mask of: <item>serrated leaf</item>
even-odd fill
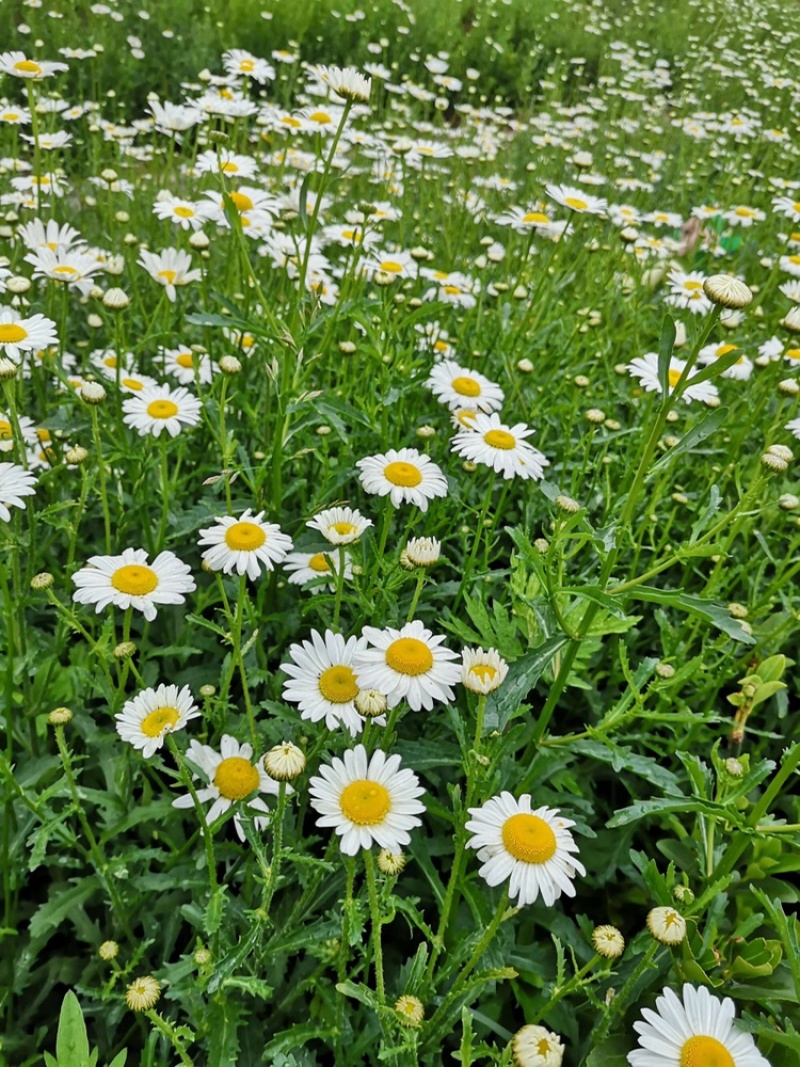
[[[661,799],[639,801],[617,812],[606,824],[609,829],[628,825],[650,816],[683,812],[697,812],[741,823],[741,819],[734,819],[733,813],[729,807],[694,797],[668,797]]]
[[[571,751],[611,765],[616,773],[626,770],[657,786],[665,792],[676,795],[681,794],[679,781],[675,774],[656,760],[637,753],[629,748],[618,745],[610,741],[603,742],[598,740],[583,740],[572,743]]]
[[[646,586],[636,586],[629,594],[632,598],[661,604],[681,610],[696,617],[702,618],[718,629],[724,632],[733,639],[744,644],[755,644],[755,639],[742,626],[740,621],[734,618],[726,607],[712,600],[678,591],[663,590]]]
[[[336,991],[343,995],[356,1000],[376,1011],[379,1009],[379,1003],[376,994],[366,986],[349,981],[345,981],[336,984]]]
[[[234,976],[224,980],[221,985],[221,989],[238,989],[243,991],[254,997],[266,1001],[270,1000],[275,989],[264,980],[253,976]]]
[[[49,899],[37,909],[31,918],[29,926],[30,938],[35,939],[44,935],[48,930],[56,928],[69,917],[74,910],[86,902],[98,890],[100,883],[96,876],[91,876],[80,881],[77,885],[52,891]]]
[[[485,721],[487,728],[503,729],[533,688],[553,658],[568,643],[568,638],[562,634],[549,639],[536,649],[524,655],[509,668],[508,674],[502,686],[487,697]]]

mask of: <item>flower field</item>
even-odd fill
[[[800,1057],[798,637],[800,372],[800,84],[788,57],[797,38],[778,3],[687,5],[372,0],[366,7],[273,3],[141,8],[125,0],[62,10],[29,0],[0,11],[0,633],[2,920],[0,924],[0,1067],[483,1065],[552,1067],[796,1067]]]

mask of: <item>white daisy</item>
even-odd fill
[[[55,322],[39,314],[24,318],[14,308],[0,308],[0,355],[17,362],[21,360],[23,352],[38,351],[53,345],[59,345]]]
[[[194,170],[197,175],[208,173],[216,174],[220,173],[230,178],[243,178],[248,179],[254,177],[258,170],[258,166],[255,160],[222,147],[218,147],[213,150],[206,150],[197,157]]]
[[[288,654],[289,660],[279,667],[288,677],[283,687],[283,700],[298,705],[303,720],[318,722],[324,719],[326,727],[331,731],[345,725],[354,737],[363,730],[363,720],[356,708],[355,701],[359,688],[353,665],[354,653],[366,645],[365,640],[354,637],[346,638],[327,629],[323,635],[312,629],[310,639],[290,646]],[[386,720],[380,717],[377,721],[383,726]]]
[[[233,805],[242,803],[254,793],[278,795],[279,783],[270,779],[260,760],[252,760],[253,750],[249,743],[240,745],[232,736],[225,734],[221,739],[219,752],[192,739],[186,753],[187,758],[200,770],[207,780],[208,785],[195,791],[201,804],[212,799],[212,804],[206,814],[206,821],[210,826]],[[269,809],[261,797],[257,795],[244,806],[268,816]],[[181,809],[193,807],[193,798],[188,794],[174,800],[172,806]],[[239,812],[233,816],[236,832],[241,842],[246,841]],[[258,830],[264,830],[269,824],[269,818],[255,816],[254,823]],[[294,788],[287,784],[286,791],[291,794]]]
[[[201,384],[209,384],[217,368],[207,352],[195,351],[187,345],[173,349],[163,349],[161,353],[164,363],[165,372],[176,378],[181,385],[193,385],[198,379]]]
[[[422,824],[417,815],[426,809],[418,799],[425,791],[410,769],[400,769],[400,755],[387,756],[382,750],[376,750],[370,760],[364,747],[360,745],[344,753],[343,759],[334,758],[331,765],[321,765],[319,777],[312,777],[309,783],[310,804],[321,816],[317,821],[317,826],[334,828],[336,834],[341,837],[341,850],[346,855],[354,855],[361,849],[369,849],[375,844],[397,855],[410,841],[409,830]]]
[[[635,357],[627,367],[630,375],[638,379],[642,387],[649,392],[661,392],[661,387],[658,372],[658,355],[654,353],[646,353],[644,357]],[[713,401],[719,396],[716,388],[710,381],[691,386],[691,379],[699,372],[696,368],[689,374],[680,399],[690,402],[696,400],[703,402]],[[672,394],[687,363],[673,356],[670,360],[668,373],[669,393]]]
[[[720,1000],[703,987],[694,987],[687,983],[683,987],[681,999],[668,987],[656,1001],[656,1010],[642,1008],[643,1021],[634,1023],[641,1047],[627,1054],[627,1059],[631,1067],[769,1067],[769,1063],[759,1052],[750,1033],[738,1030],[734,1025],[735,1005],[730,998]]]
[[[323,577],[328,577],[327,587],[331,590],[335,590],[339,571],[339,553],[320,552],[314,553],[292,552],[287,555],[284,561],[284,569],[291,574],[288,579],[289,583],[301,586],[314,582],[319,582]],[[345,580],[352,579],[352,565],[349,558],[345,558],[343,576]],[[309,590],[313,595],[322,591],[323,584],[316,584]]]
[[[76,288],[84,297],[90,294],[95,285],[94,275],[102,270],[102,264],[91,254],[80,248],[68,250],[60,248],[53,252],[49,247],[40,249],[25,256],[25,261],[34,266],[33,278],[43,277]]]
[[[359,71],[351,67],[340,68],[334,65],[325,66],[321,65],[311,68],[311,73],[324,85],[328,87],[338,96],[342,99],[354,102],[368,102],[371,90],[371,79],[363,76]]]
[[[156,605],[185,603],[184,594],[196,590],[195,582],[190,573],[190,568],[169,551],[161,552],[151,564],[147,562],[148,552],[143,549],[126,548],[120,556],[91,556],[87,565],[71,577],[77,588],[73,595],[73,601],[85,604],[95,604],[97,614],[111,604],[123,609],[132,607],[141,612],[149,622],[156,618]]]
[[[440,402],[447,405],[452,410],[471,409],[489,413],[500,408],[505,397],[501,388],[480,373],[462,368],[457,362],[444,360],[433,367],[425,386],[430,389]]]
[[[800,439],[800,418],[796,418],[788,423],[784,428],[788,430],[798,439]],[[0,509],[0,516],[2,515],[2,511]]]
[[[177,685],[160,684],[157,689],[147,688],[125,703],[120,713],[115,716],[117,732],[123,740],[128,741],[135,748],[142,751],[144,757],[149,758],[162,747],[167,734],[183,728],[189,720],[199,717],[200,713],[194,703],[191,691],[187,685],[179,690]]]
[[[212,546],[203,553],[203,560],[210,569],[229,574],[235,569],[239,575],[247,574],[252,582],[260,577],[262,563],[266,571],[273,571],[275,563],[280,563],[292,547],[292,539],[282,532],[278,525],[263,522],[264,511],[254,515],[249,507],[239,518],[228,516],[215,516],[216,526],[200,530],[201,537],[198,544]]]
[[[413,504],[425,513],[429,499],[447,496],[447,482],[441,469],[426,456],[411,448],[403,448],[399,450],[391,449],[387,452],[359,460],[356,465],[360,472],[359,479],[366,492],[389,497],[393,506],[398,507],[403,503]]]
[[[192,263],[191,256],[184,251],[172,248],[168,248],[159,253],[154,253],[141,249],[138,263],[151,275],[154,280],[165,287],[168,298],[173,303],[176,299],[176,286],[184,286],[192,282],[200,280],[202,275],[200,269],[192,269]]]
[[[275,78],[275,70],[265,59],[257,57],[242,49],[230,49],[222,55],[223,66],[229,75],[245,75],[260,84]]]
[[[564,185],[557,185],[551,184],[546,186],[546,192],[548,196],[559,204],[577,213],[604,214],[607,207],[607,200],[592,196],[580,189]]]
[[[454,699],[453,685],[459,681],[461,673],[459,665],[450,661],[457,659],[457,654],[443,646],[444,636],[436,636],[417,619],[404,625],[401,629],[364,627],[363,634],[369,646],[358,649],[353,661],[358,684],[361,688],[378,690],[386,695],[389,709],[394,707],[404,699],[413,711],[430,710],[436,702],[448,703]]]
[[[565,1050],[559,1036],[538,1025],[527,1025],[518,1030],[512,1040],[512,1054],[514,1067],[561,1067]]]
[[[12,452],[15,446],[14,435],[14,428],[9,417],[0,410],[0,452]],[[35,445],[38,439],[37,433],[32,420],[25,416],[18,416],[17,421],[23,444],[30,446]]]
[[[716,360],[736,350],[737,346],[730,344],[719,344],[713,343],[702,348],[698,355],[698,361],[704,365],[712,364]],[[749,380],[753,370],[753,362],[742,353],[734,364],[722,373],[721,377],[739,380]]]
[[[491,648],[486,652],[481,648],[475,649],[463,648],[462,654],[461,682],[467,689],[479,694],[487,694],[495,690],[501,685],[508,673],[508,664],[503,660],[495,649]]]
[[[68,65],[61,62],[40,60],[36,61],[28,58],[20,51],[0,52],[0,73],[5,73],[18,78],[37,81],[68,69]]]
[[[525,440],[536,431],[522,423],[510,426],[503,423],[497,413],[490,415],[479,413],[472,419],[467,420],[467,426],[455,435],[451,444],[452,450],[466,459],[489,467],[507,479],[518,476],[524,479],[541,479],[549,461],[544,455]],[[463,417],[463,411],[458,414]]]
[[[202,405],[201,401],[182,386],[173,389],[169,384],[154,386],[147,386],[133,396],[123,402],[123,423],[137,430],[140,436],[150,434],[158,438],[164,429],[173,439],[180,433],[182,426],[193,426],[199,422]]]
[[[704,291],[705,276],[699,272],[686,273],[676,267],[669,273],[670,293],[664,300],[669,305],[688,310],[694,314],[706,315],[712,310],[713,304]]]
[[[540,895],[544,903],[549,907],[563,894],[575,896],[573,880],[577,872],[585,876],[585,867],[572,855],[579,851],[569,830],[575,823],[559,816],[559,811],[544,806],[532,811],[530,794],[524,794],[517,800],[507,791],[487,801],[481,808],[470,808],[468,813],[474,817],[466,823],[466,829],[473,834],[467,845],[478,850],[478,858],[483,864],[479,873],[491,887],[509,879],[509,897],[518,899],[518,906],[534,903]]]
[[[779,259],[779,266],[781,270],[787,272],[793,277],[800,278],[800,254],[794,253],[795,254],[781,256]]]
[[[306,523],[307,526],[320,532],[326,540],[335,545],[344,545],[352,543],[358,539],[368,527],[373,525],[372,520],[364,517],[358,510],[347,507],[337,506],[322,511],[312,519]]]
[[[154,204],[153,209],[155,215],[162,221],[171,221],[184,230],[198,231],[209,218],[211,213],[210,206],[206,200],[197,202],[167,194],[162,193]]]
[[[2,462],[0,466],[0,519],[8,523],[12,517],[8,507],[15,507],[24,509],[25,505],[22,497],[34,495],[36,479],[34,475],[20,466],[13,463]]]

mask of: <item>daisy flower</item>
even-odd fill
[[[102,264],[91,254],[80,248],[68,250],[61,248],[54,251],[49,248],[41,248],[23,257],[26,261],[34,266],[33,278],[43,277],[75,288],[85,297],[90,294],[96,283],[93,276],[102,270]]]
[[[117,731],[121,738],[143,753],[144,758],[149,758],[162,747],[167,734],[183,728],[189,720],[199,717],[200,713],[194,703],[190,688],[186,686],[179,690],[178,686],[161,684],[157,689],[147,688],[125,703],[120,713],[115,716]]]
[[[402,448],[362,459],[355,464],[360,471],[359,478],[365,491],[383,497],[388,495],[393,506],[398,507],[403,503],[409,503],[419,507],[422,512],[427,511],[428,501],[436,497],[447,497],[447,482],[441,469],[426,456],[411,448]]]
[[[193,426],[199,422],[202,405],[201,401],[181,385],[173,390],[167,383],[163,385],[147,386],[131,397],[123,402],[123,423],[139,432],[140,437],[150,434],[158,438],[164,429],[173,439],[180,433],[182,426]]]
[[[490,413],[500,408],[505,397],[501,388],[480,373],[462,368],[456,361],[444,360],[434,366],[428,379],[425,384],[442,404],[446,404],[451,410],[462,409],[472,409]]]
[[[292,552],[287,555],[284,561],[284,569],[291,574],[288,579],[289,583],[302,586],[318,581],[326,576],[330,579],[327,585],[330,590],[334,590],[339,572],[339,559],[338,554],[322,552],[312,553]],[[344,568],[342,573],[345,580],[352,578],[352,566],[350,560],[346,558]],[[322,591],[323,585],[312,586],[310,593],[316,594]]]
[[[0,308],[0,354],[17,363],[21,360],[23,352],[38,351],[58,343],[56,324],[50,319],[38,313],[25,319],[14,308]]]
[[[216,174],[220,173],[230,178],[234,177],[248,179],[256,175],[258,166],[255,160],[222,147],[212,150],[206,150],[197,157],[194,170],[197,175],[208,173]]]
[[[485,652],[483,648],[473,649],[464,648],[462,652],[461,682],[465,687],[473,692],[483,695],[493,691],[499,687],[505,679],[508,672],[508,664],[503,660],[495,649],[491,648]]]
[[[0,466],[0,519],[8,523],[11,519],[10,506],[24,509],[25,504],[21,497],[35,495],[34,487],[36,480],[35,476],[20,466],[13,463],[2,462]]]
[[[795,200],[789,196],[780,196],[773,199],[772,203],[776,212],[779,212],[795,223],[800,222],[800,200]]]
[[[559,817],[559,810],[543,806],[532,812],[530,794],[524,794],[517,800],[505,790],[479,808],[469,808],[469,814],[474,817],[466,823],[466,829],[473,834],[467,845],[478,850],[478,858],[483,864],[479,873],[491,887],[509,879],[509,897],[518,899],[518,906],[534,903],[540,895],[544,903],[549,907],[564,893],[570,897],[575,896],[573,881],[576,874],[586,875],[585,868],[574,856],[578,849],[569,830],[575,822]]]
[[[796,418],[788,423],[784,428],[792,433],[794,437],[800,440],[800,418]],[[2,489],[0,486],[0,503],[2,500]],[[0,518],[3,514],[3,510],[0,507]]]
[[[299,706],[302,719],[314,722],[324,721],[330,731],[346,725],[353,737],[363,730],[363,720],[354,703],[360,687],[356,679],[353,663],[355,653],[366,646],[366,641],[353,636],[347,639],[327,629],[323,635],[312,629],[310,639],[290,646],[288,654],[289,660],[281,665],[280,669],[288,678],[283,687],[283,700]],[[382,726],[385,720],[378,719]]]
[[[630,375],[638,379],[642,387],[649,392],[661,392],[661,387],[658,374],[658,355],[654,353],[646,353],[644,357],[635,357],[627,367]],[[718,391],[712,383],[706,381],[692,387],[691,380],[699,371],[693,370],[689,375],[680,398],[688,402],[695,400],[705,402],[712,401],[718,397]],[[679,380],[686,362],[671,356],[668,374],[669,392],[672,393]]]
[[[0,410],[0,452],[12,452],[15,446],[14,435],[14,428],[9,417]],[[22,440],[26,446],[35,445],[38,439],[33,421],[25,416],[18,416],[17,420]]]
[[[157,616],[156,604],[184,604],[184,594],[195,590],[196,586],[189,567],[169,551],[161,552],[151,564],[147,562],[148,554],[145,549],[126,548],[120,556],[91,556],[87,565],[71,577],[77,588],[73,595],[73,601],[84,604],[95,604],[97,614],[110,604],[123,609],[134,608],[143,613],[146,620],[151,621]]]
[[[372,520],[364,517],[358,510],[347,507],[337,506],[322,511],[305,525],[319,531],[327,541],[335,545],[344,545],[352,543],[358,539],[368,527],[374,526]]]
[[[354,666],[358,684],[361,688],[378,690],[386,695],[389,709],[394,707],[404,699],[412,710],[431,710],[435,702],[447,703],[453,700],[455,691],[450,687],[459,681],[461,674],[460,665],[449,661],[457,659],[457,654],[443,646],[445,637],[432,634],[421,621],[415,620],[404,625],[401,629],[364,627],[363,635],[368,645],[356,650]]]
[[[698,361],[705,365],[713,364],[716,360],[736,350],[737,346],[730,344],[717,344],[713,343],[703,347],[698,354]],[[749,380],[753,370],[753,363],[746,355],[740,354],[738,360],[730,367],[722,373],[722,377],[740,380]]]
[[[629,1053],[626,1058],[631,1067],[769,1067],[769,1063],[759,1052],[751,1035],[734,1026],[735,1004],[730,998],[720,1000],[703,987],[694,987],[688,983],[683,986],[681,999],[671,989],[665,988],[656,1001],[656,1010],[642,1008],[643,1021],[634,1023],[641,1047]]]
[[[255,793],[278,795],[280,785],[269,777],[260,760],[252,761],[253,749],[249,743],[240,745],[232,736],[225,734],[221,739],[219,752],[192,739],[186,754],[188,760],[195,765],[209,784],[195,791],[201,804],[209,800],[214,801],[206,814],[206,822],[211,825],[235,804],[239,804]],[[245,807],[268,815],[269,809],[261,797],[257,795]],[[180,809],[191,808],[194,802],[192,796],[188,794],[174,799],[172,806]],[[246,841],[239,810],[234,814],[234,825],[240,841]],[[269,824],[269,818],[255,816],[254,821],[257,830],[264,830]],[[293,793],[293,788],[286,784],[286,793]],[[194,774],[193,778],[198,779],[202,776]]]
[[[210,383],[216,368],[207,352],[196,352],[186,346],[174,349],[163,349],[161,353],[164,363],[164,368],[167,373],[175,377],[181,385],[192,385],[196,379],[202,384]]]
[[[223,65],[227,74],[232,75],[245,75],[260,84],[275,78],[275,69],[265,60],[255,56],[245,50],[233,48],[225,52],[222,57]]]
[[[793,277],[800,278],[800,254],[795,253],[791,255],[784,255],[779,258],[779,266],[781,270],[787,272]]]
[[[605,213],[607,206],[607,201],[593,196],[580,189],[564,185],[557,185],[551,184],[546,186],[546,192],[548,196],[559,204],[577,213],[585,213],[601,215]]]
[[[274,564],[282,562],[292,547],[292,540],[280,530],[278,525],[263,522],[264,510],[254,516],[249,508],[237,518],[230,516],[215,516],[216,526],[200,530],[201,537],[198,544],[212,546],[203,553],[203,560],[211,570],[229,574],[235,569],[240,576],[246,574],[253,582],[260,577],[262,563],[266,571],[273,571]]]
[[[162,221],[170,220],[184,230],[198,231],[211,215],[210,206],[207,201],[195,202],[168,194],[160,194],[153,207],[154,214]]]
[[[558,1035],[539,1025],[526,1025],[516,1032],[511,1044],[514,1067],[561,1067],[565,1049]]]
[[[452,450],[466,459],[489,467],[507,479],[519,476],[524,479],[540,479],[550,462],[544,455],[525,440],[536,431],[521,423],[510,426],[503,423],[498,414],[479,414],[454,436],[451,446]]]
[[[417,816],[426,809],[418,798],[425,792],[415,774],[409,769],[400,769],[401,757],[397,755],[388,756],[381,750],[376,750],[370,760],[364,746],[359,745],[344,753],[343,759],[333,758],[331,765],[320,766],[320,776],[312,777],[309,783],[310,804],[320,815],[317,826],[332,827],[341,840],[341,851],[346,855],[354,855],[361,849],[371,849],[374,843],[396,855],[410,842],[409,830],[422,824]]]
[[[68,69],[68,65],[64,63],[44,60],[36,61],[27,58],[23,52],[18,51],[0,52],[0,73],[4,73],[21,79],[37,81]]]
[[[370,255],[367,260],[362,263],[361,268],[367,274],[379,274],[390,277],[405,278],[416,278],[419,272],[418,263],[409,252],[397,251],[389,252],[376,252]]]
[[[200,280],[202,272],[198,269],[191,269],[192,263],[191,256],[186,252],[172,248],[168,248],[159,253],[154,253],[141,249],[138,263],[151,275],[154,280],[165,287],[168,298],[172,303],[176,301],[176,287],[186,285],[192,282]]]
[[[178,105],[168,102],[162,103],[156,100],[150,100],[146,109],[153,117],[155,128],[160,132],[170,135],[180,134],[191,128],[202,121],[204,117],[202,112],[198,108],[184,105]]]
[[[342,99],[353,102],[368,102],[371,90],[371,79],[363,76],[359,71],[351,67],[340,68],[334,65],[327,66],[322,65],[311,68],[311,73],[324,85],[328,87],[338,96]]]
[[[53,252],[68,252],[76,248],[85,248],[86,243],[78,231],[68,224],[61,225],[53,219],[49,220],[45,223],[39,219],[34,219],[18,227],[17,233],[20,241],[30,251],[46,248]]]

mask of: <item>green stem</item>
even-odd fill
[[[269,881],[262,905],[263,910],[268,914],[279,880],[282,849],[284,822],[287,794],[286,781],[280,781],[275,813],[271,823],[273,834],[273,849]]]
[[[653,940],[621,989],[610,1003],[606,1013],[592,1037],[592,1044],[595,1048],[604,1040],[610,1029],[615,1015],[619,1012],[624,1012],[627,1008],[628,1002],[636,984],[647,969],[651,967],[658,951],[661,946],[657,941]]]
[[[147,1017],[159,1031],[169,1042],[175,1050],[179,1057],[182,1064],[186,1067],[193,1067],[193,1062],[187,1053],[183,1043],[174,1029],[169,1022],[152,1009],[147,1009],[144,1013]]]
[[[191,797],[201,827],[206,857],[210,895],[214,896],[218,889],[218,884],[216,874],[216,864],[212,836],[209,831],[205,809],[200,801],[190,772],[172,734],[167,734],[166,738],[167,744],[176,762],[182,780]]]
[[[426,574],[426,567],[419,567],[417,570],[416,585],[410,606],[407,614],[406,621],[407,624],[413,620],[425,580]]]
[[[364,852],[372,930],[373,961],[378,999],[381,1006],[385,1005],[386,998],[385,991],[381,930],[382,922],[378,897],[374,858],[371,849],[366,849]]]
[[[602,958],[599,954],[595,955],[563,985],[555,990],[547,1002],[535,1015],[531,1021],[535,1023],[542,1019],[546,1018],[548,1014],[563,998],[571,993],[582,984],[583,979],[589,971],[593,969]]]
[[[98,418],[97,405],[93,404],[89,406],[92,426],[92,437],[97,456],[97,467],[104,524],[105,536],[105,548],[106,554],[111,554],[111,523],[107,492],[105,461],[104,460]]]

